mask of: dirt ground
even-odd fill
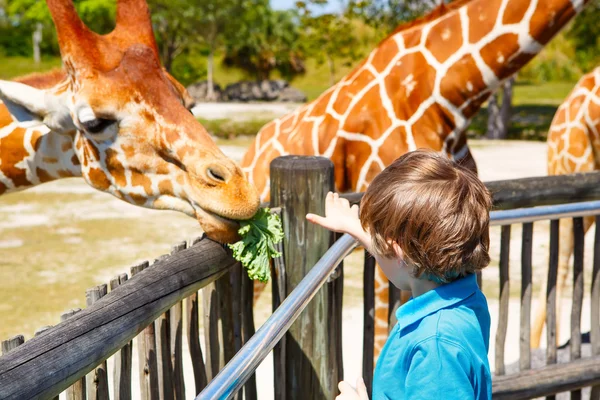
[[[153,259],[169,251],[172,245],[200,235],[201,231],[193,219],[174,212],[148,210],[132,206],[90,188],[81,179],[67,179],[45,184],[33,189],[0,197],[0,340],[16,334],[25,334],[27,340],[40,326],[56,324],[62,311],[85,305],[85,289],[106,282],[117,273],[128,272],[130,266],[141,260]],[[510,142],[472,141],[471,145],[482,179],[486,181],[545,175],[546,148],[543,142]],[[362,256],[357,251],[346,263],[344,327],[345,377],[353,383],[361,370],[361,353],[352,350],[362,347]],[[506,363],[518,359],[518,325],[520,276],[520,226],[513,226],[510,257],[511,261],[511,315],[506,344]],[[491,309],[493,330],[490,348],[490,359],[493,366],[495,329],[497,322],[499,228],[494,227],[491,233],[493,262],[483,273],[484,289]],[[534,289],[538,289],[540,277],[544,275],[548,257],[548,222],[535,223],[534,238]],[[271,398],[272,364],[268,358],[257,371],[260,398]],[[234,142],[219,142],[224,151],[233,158],[239,160],[250,141],[241,139]],[[259,324],[267,318],[269,311],[268,296],[261,300],[257,310]],[[586,244],[587,283],[591,266],[591,239]],[[566,335],[569,326],[564,319],[561,329]],[[211,105],[207,111],[218,109],[218,105]],[[584,312],[590,308],[586,301]],[[272,112],[284,112],[283,108]],[[189,392],[193,385],[188,383]]]

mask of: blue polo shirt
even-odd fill
[[[398,322],[392,331],[378,359],[374,374],[372,400],[400,399],[491,399],[491,375],[487,356],[489,345],[490,317],[486,299],[478,287],[475,274],[471,274],[465,277],[444,285],[411,299],[397,310]]]

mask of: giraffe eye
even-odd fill
[[[109,119],[97,118],[85,122],[81,122],[81,125],[90,133],[99,133],[107,128],[111,125],[117,122]]]

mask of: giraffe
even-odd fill
[[[132,204],[149,208],[180,211],[196,219],[208,237],[221,242],[231,242],[237,239],[238,221],[252,217],[259,207],[259,196],[238,165],[224,155],[190,111],[193,101],[184,88],[161,67],[147,4],[144,0],[118,0],[115,30],[106,35],[99,35],[89,30],[79,18],[71,0],[46,0],[57,31],[64,70],[34,75],[11,81],[0,81],[0,194],[21,190],[56,179],[80,176],[92,187]]]
[[[263,201],[269,199],[269,164],[274,158],[288,154],[325,156],[334,162],[336,190],[340,192],[365,190],[372,179],[396,158],[406,152],[425,147],[440,151],[457,162],[476,171],[475,162],[467,145],[465,130],[471,119],[494,90],[535,56],[561,28],[583,8],[588,0],[459,0],[446,5],[442,4],[423,18],[399,27],[376,47],[360,65],[319,97],[288,115],[270,122],[261,129],[242,160],[241,167],[258,190]],[[378,268],[376,276],[375,346],[377,355],[387,337],[388,292],[387,280]]]
[[[600,164],[600,65],[580,79],[563,103],[558,108],[553,118],[549,131],[547,140],[548,148],[548,175],[558,175],[598,170]],[[569,261],[573,251],[573,223],[571,219],[561,219],[559,223],[559,259],[556,288],[557,308],[557,315],[560,319],[561,300],[569,268]],[[538,348],[546,316],[546,307],[545,290],[541,289],[537,310],[531,333],[531,344],[533,348]],[[594,217],[584,217],[584,233],[590,228],[594,221]]]

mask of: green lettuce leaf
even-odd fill
[[[258,280],[262,282],[268,282],[270,275],[270,259],[282,256],[276,249],[276,244],[280,243],[283,238],[283,231],[281,221],[278,215],[272,214],[268,208],[264,208],[259,210],[255,216],[250,220],[240,221],[240,229],[238,230],[241,240],[228,246],[233,250],[233,257],[240,262],[246,268],[249,278],[253,280]]]

